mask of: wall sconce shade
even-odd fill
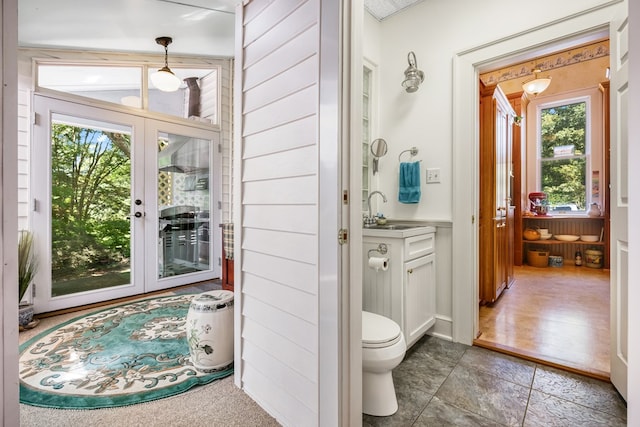
[[[541,93],[548,88],[551,82],[551,77],[542,78],[538,78],[538,74],[542,71],[538,69],[533,70],[534,75],[534,79],[524,82],[522,87],[524,91],[528,94],[535,96]]]
[[[410,51],[408,55],[408,59],[409,67],[404,71],[405,78],[402,85],[408,93],[412,93],[417,91],[420,85],[424,80],[424,73],[417,68],[417,62],[414,51]]]
[[[182,82],[171,70],[168,66],[168,45],[172,43],[172,37],[159,37],[155,39],[157,43],[165,48],[165,64],[166,65],[150,76],[151,81],[156,88],[165,92],[173,92],[179,89]]]

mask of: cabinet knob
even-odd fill
[[[414,269],[410,269],[406,271],[410,274],[412,274],[413,270]]]

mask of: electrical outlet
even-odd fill
[[[429,168],[425,171],[427,172],[426,179],[426,183],[440,183],[440,169],[438,168]]]

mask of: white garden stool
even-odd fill
[[[213,372],[228,369],[233,362],[233,347],[234,343],[233,324],[233,292],[225,290],[216,290],[199,294],[192,299],[186,320],[186,327],[187,339],[192,363],[197,370],[203,372]]]

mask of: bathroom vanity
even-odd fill
[[[399,224],[390,224],[386,227],[363,228],[363,310],[373,312],[394,320],[402,328],[408,349],[435,324],[436,302],[436,274],[435,227]],[[387,269],[376,269],[369,266],[369,257],[388,257]]]

